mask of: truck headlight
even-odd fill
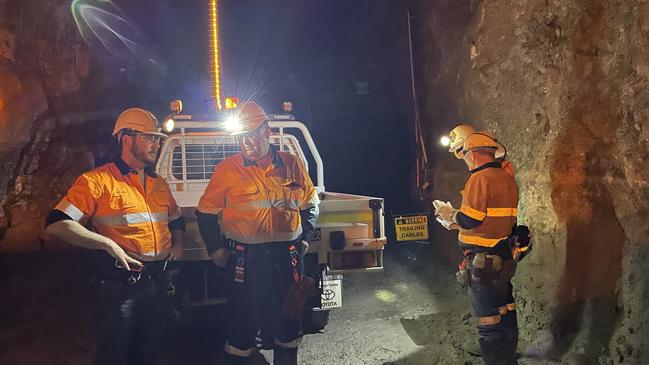
[[[175,123],[173,119],[171,118],[170,118],[166,120],[164,124],[164,130],[168,133],[172,131],[173,131]]]

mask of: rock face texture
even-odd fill
[[[39,167],[38,153],[48,142],[56,123],[51,114],[48,95],[59,95],[77,90],[82,79],[87,75],[87,62],[79,66],[73,58],[82,54],[81,43],[65,25],[65,13],[58,10],[65,5],[62,1],[57,4],[43,1],[40,7],[31,7],[16,1],[1,1],[0,6],[0,130],[0,158],[3,162],[0,168],[0,194],[2,206],[0,213],[0,232],[3,237],[11,238],[9,244],[2,244],[3,248],[16,245],[32,248],[39,243],[36,227],[32,222],[38,221],[42,214],[40,206],[32,199],[26,197],[38,193],[34,181],[35,173]],[[56,57],[62,53],[70,57]],[[27,233],[24,241],[20,237]]]
[[[137,70],[132,61],[112,55],[82,38],[72,13],[70,1],[40,1],[0,0],[0,161],[0,252],[34,250],[42,246],[41,237],[45,216],[78,175],[106,159],[111,150],[110,133],[114,119],[121,109],[147,100],[137,82],[132,82]]]
[[[648,363],[647,337],[649,286],[649,164],[649,92],[649,3],[642,1],[498,1],[419,1],[416,14],[415,47],[419,95],[430,144],[457,123],[466,122],[490,131],[508,147],[510,160],[515,164],[521,192],[519,220],[532,228],[535,244],[533,255],[521,264],[515,281],[522,335],[533,342],[528,351],[543,356],[606,363]],[[440,149],[436,154],[433,195],[456,202],[466,174],[462,163]]]

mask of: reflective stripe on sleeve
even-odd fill
[[[506,305],[506,306],[509,312],[510,311],[515,311],[516,309],[516,304],[514,303],[510,303]]]
[[[516,217],[517,215],[517,209],[515,208],[487,208],[487,216],[492,217]]]
[[[461,212],[470,217],[477,220],[482,221],[487,215],[487,214],[478,210],[472,208],[466,205],[462,205],[460,209]]]
[[[168,222],[168,213],[166,212],[152,213],[143,212],[139,213],[131,213],[123,215],[100,216],[96,216],[92,219],[97,223],[109,226],[123,226],[133,224],[155,222]]]
[[[54,208],[61,211],[69,216],[74,220],[76,221],[80,221],[85,215],[81,210],[68,201],[67,200],[63,200]]]

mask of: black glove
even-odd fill
[[[527,226],[523,225],[519,225],[515,227],[514,234],[517,238],[516,241],[519,247],[524,247],[529,245],[531,240],[529,228]]]

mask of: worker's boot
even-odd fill
[[[502,321],[506,328],[504,336],[502,340],[503,341],[502,348],[502,354],[501,356],[505,362],[505,364],[517,364],[517,358],[518,336],[517,319],[517,315],[515,311],[511,311],[502,317]]]
[[[517,331],[513,333],[510,333],[502,339],[501,355],[500,356],[503,362],[503,364],[512,365],[518,364],[517,360],[518,356],[517,351],[518,340]]]
[[[503,364],[510,365],[514,365],[518,364],[517,359],[517,338],[504,338],[503,341],[503,345],[500,358],[501,357]]]
[[[273,358],[274,359],[273,364],[276,365],[297,365],[297,348],[290,349],[280,348],[275,348]]]
[[[483,356],[482,355],[482,350],[480,345],[479,342],[471,341],[464,346],[465,351],[472,356],[479,357]]]
[[[482,352],[482,357],[485,365],[517,365],[516,352],[513,341],[508,338],[480,338],[480,345]]]

